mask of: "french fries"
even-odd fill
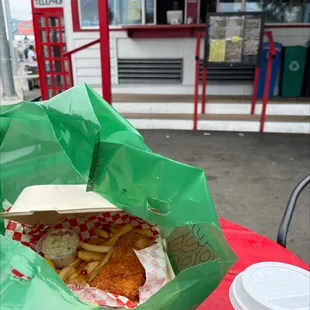
[[[109,252],[111,248],[110,246],[102,245],[95,245],[86,243],[81,241],[80,243],[80,247],[85,250],[88,251],[98,253],[107,253]]]
[[[86,277],[82,275],[78,275],[80,276],[74,278],[74,279],[71,280],[66,282],[68,284],[73,284],[80,288],[84,288],[86,284]]]
[[[83,250],[78,252],[78,258],[79,258],[84,261],[88,263],[89,262],[97,261],[101,261],[104,257],[102,254],[89,251],[85,251]]]
[[[106,231],[96,228],[93,229],[93,230],[96,235],[103,238],[108,239],[109,237],[108,231],[107,233]]]
[[[112,253],[113,249],[112,248],[109,252],[103,259],[99,264],[87,278],[87,281],[88,283],[92,281],[97,275],[101,269],[108,261]]]
[[[76,268],[68,266],[64,268],[59,272],[60,279],[61,278],[64,282],[65,281],[69,278],[69,276],[75,272],[76,272]]]
[[[80,272],[76,271],[70,275],[67,279],[66,281],[71,281],[77,277],[80,276]]]
[[[135,232],[138,234],[147,238],[151,238],[153,235],[152,231],[150,230],[152,229],[134,229],[134,233]],[[119,230],[117,228],[110,226],[109,229],[112,232],[110,233],[117,234],[115,233]]]
[[[77,268],[81,263],[82,262],[80,258],[75,258],[77,259],[70,264],[68,265],[71,267]]]
[[[112,234],[115,234],[118,230],[118,229],[112,226],[110,226],[109,229]]]
[[[79,272],[85,268],[86,267],[86,263],[84,262],[78,266],[77,271],[78,272]]]
[[[84,270],[86,270],[87,273],[86,278],[86,282],[88,282],[88,278],[90,278],[90,276],[97,267],[99,266],[100,262],[92,262],[88,264],[87,265]]]
[[[116,243],[120,236],[131,231],[133,228],[134,227],[130,224],[126,224],[126,225],[122,227],[118,230],[117,231],[105,244],[105,246],[112,246]]]
[[[87,243],[89,244],[98,245],[102,245],[108,240],[101,238],[96,238],[94,239],[90,239]]]
[[[67,278],[67,282],[73,283],[70,281],[72,281],[76,278],[82,276],[86,277],[90,275],[98,266],[100,262],[98,261],[99,262],[93,262],[87,264],[87,265],[84,263],[80,265],[82,266],[68,277]],[[85,274],[82,274],[82,272],[85,272]]]

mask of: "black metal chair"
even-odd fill
[[[309,175],[303,179],[297,186],[292,193],[290,197],[285,211],[278,231],[277,242],[282,246],[286,248],[287,235],[296,204],[298,198],[301,193],[308,184],[310,184],[310,175]]]

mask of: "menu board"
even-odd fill
[[[239,62],[241,61],[242,53],[242,45],[243,41],[242,39],[243,21],[240,17],[233,16],[227,19],[225,36],[227,41],[226,47],[225,60],[227,62]]]
[[[216,40],[216,39],[210,41],[210,46],[209,61],[216,62],[221,62],[225,61],[226,42],[225,40]]]
[[[246,63],[251,63],[255,62],[256,56],[260,48],[260,38],[261,40],[260,32],[262,25],[261,26],[262,21],[261,19],[246,17],[245,16],[244,25],[244,36],[243,53],[244,59],[242,60]]]
[[[235,66],[233,65],[249,65],[253,66],[258,64],[262,41],[263,25],[262,14],[258,12],[253,13],[214,13],[208,14],[205,44],[205,65],[212,64]]]

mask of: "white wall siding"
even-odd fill
[[[310,29],[308,28],[268,28],[265,30],[271,30],[273,34],[273,37],[274,41],[283,44],[283,46],[305,45],[306,45],[310,37]]]
[[[92,46],[75,54],[75,67],[76,83],[81,83],[85,82],[93,86],[97,85],[101,85],[101,69],[100,48],[100,44],[96,44]],[[116,46],[114,38],[110,38],[110,52],[111,74],[111,80],[112,84],[117,84],[117,76],[116,78],[117,71]],[[99,32],[91,32],[91,39],[86,37],[84,32],[75,32],[73,41],[74,43],[74,48],[77,48],[86,44],[99,38]]]
[[[196,40],[193,38],[185,38],[183,44],[183,84],[186,85],[193,85],[193,81],[195,80],[195,63],[194,58],[195,60],[195,48]]]
[[[128,38],[126,31],[115,31],[111,30],[110,35],[111,79],[113,87],[112,89],[114,93],[169,94],[193,94],[194,89],[195,71],[195,56],[196,38],[146,39],[134,39]],[[183,58],[183,80],[181,85],[118,85],[118,58]],[[73,72],[75,84],[83,82],[89,83],[101,94],[101,72],[100,47],[97,43],[96,45],[77,53],[72,57],[73,65]],[[99,31],[87,32],[73,32],[72,19],[72,11],[70,1],[64,1],[64,7],[67,47],[68,51],[81,46],[99,38]],[[305,45],[309,39],[310,35],[310,28],[266,28],[266,30],[271,30],[275,41],[281,43],[285,46],[300,45]],[[252,83],[228,82],[217,83],[209,82],[207,86],[207,95],[252,95]],[[204,53],[204,39],[201,43],[200,57],[202,58]],[[277,95],[277,85],[275,92]]]
[[[183,43],[184,39],[140,39],[134,40],[129,38],[127,39],[117,39],[117,54],[119,58],[183,58]]]
[[[97,58],[93,59],[83,58],[77,58],[76,61],[76,70],[78,70],[78,68],[99,68],[100,70],[100,60]]]

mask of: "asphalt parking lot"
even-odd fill
[[[310,137],[305,135],[244,133],[214,132],[210,133],[186,131],[175,131],[159,130],[145,131],[141,132],[150,148],[154,151],[182,162],[199,167],[205,170],[215,205],[219,216],[238,223],[270,238],[276,240],[277,232],[290,194],[300,180],[310,173]],[[293,218],[288,237],[287,247],[305,261],[310,264],[310,186],[304,190],[299,199]]]

